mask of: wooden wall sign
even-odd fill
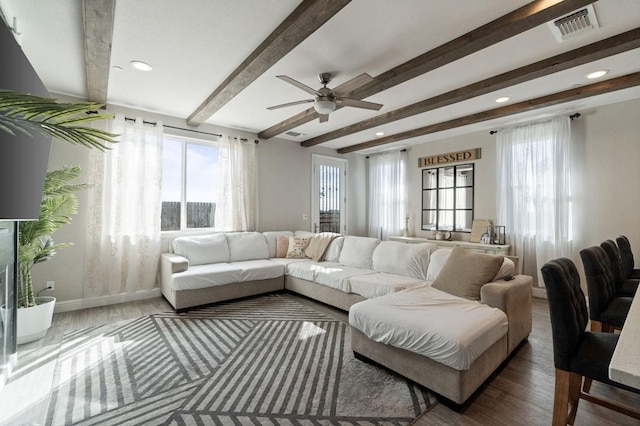
[[[448,153],[426,157],[418,158],[418,167],[424,167],[457,162],[473,160],[481,158],[481,148],[474,149],[468,150]]]

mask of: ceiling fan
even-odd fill
[[[337,105],[368,109],[378,111],[384,105],[346,97],[344,96],[374,79],[369,74],[364,73],[348,81],[333,89],[328,88],[327,84],[332,80],[332,73],[325,72],[318,75],[318,78],[323,87],[316,90],[304,84],[285,75],[278,75],[277,77],[297,87],[314,96],[314,99],[307,99],[268,107],[269,110],[313,102],[314,108],[320,115],[320,122],[324,122],[328,121],[328,115],[336,109]]]

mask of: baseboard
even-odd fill
[[[54,313],[66,312],[84,309],[110,305],[127,302],[161,297],[161,288],[153,288],[155,289],[131,293],[127,293],[83,299],[78,299],[66,301],[57,301],[55,306]]]
[[[532,288],[532,296],[534,297],[547,299],[547,293],[545,288],[539,287],[536,287]]]

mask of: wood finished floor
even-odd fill
[[[553,353],[547,300],[534,298],[533,307],[533,330],[529,338],[517,351],[479,390],[462,409],[455,411],[443,404],[439,404],[416,421],[414,425],[549,425],[551,421],[554,382]],[[19,424],[32,425],[43,424],[55,359],[47,355],[55,351],[65,333],[78,329],[135,318],[140,316],[169,311],[172,307],[162,298],[158,298],[103,307],[56,314],[51,328],[45,338],[37,342],[19,346],[20,365],[29,364],[38,366],[38,374],[34,375],[18,370],[19,379],[11,382],[0,393],[0,414],[11,407],[14,414],[0,417],[0,424],[15,425]],[[581,400],[575,425],[640,425],[639,421]],[[640,396],[612,388],[595,382],[591,392],[622,402],[633,407],[640,407]],[[284,293],[290,297],[331,315],[342,321],[347,321],[346,313],[295,295]],[[42,383],[49,383],[48,387]]]

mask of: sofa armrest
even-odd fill
[[[485,284],[481,289],[481,302],[490,306],[501,309],[507,315],[508,321],[508,350],[510,354],[518,345],[523,340],[530,334],[532,327],[532,277],[525,275],[516,275],[511,281],[500,280]]]
[[[172,274],[179,272],[185,271],[189,268],[189,263],[187,259],[181,256],[171,253],[162,253],[160,259],[160,283],[162,292],[168,300],[172,301],[171,278]]]
[[[166,270],[169,274],[186,271],[189,267],[189,261],[184,257],[179,255],[168,253],[163,253],[161,257],[161,262],[166,268]]]

